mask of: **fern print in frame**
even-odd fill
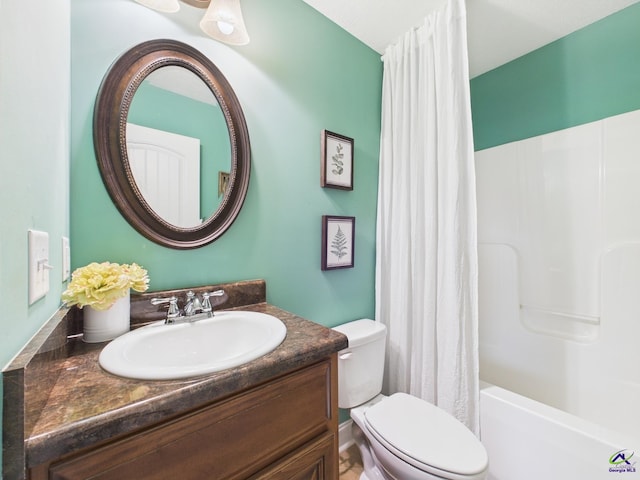
[[[347,216],[338,216],[322,215],[322,243],[321,270],[328,270],[346,268],[352,268],[354,264],[355,226],[355,217]]]
[[[353,190],[354,156],[354,139],[327,130],[323,130],[321,136],[321,186],[323,187],[347,190]]]
[[[342,231],[338,224],[338,229],[336,233],[331,242],[331,248],[330,252],[337,257],[339,262],[344,256],[348,255],[349,248],[348,250],[346,235]]]

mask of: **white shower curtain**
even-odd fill
[[[464,0],[450,0],[427,18],[421,27],[406,34],[398,43],[387,48],[384,57],[381,145],[379,179],[376,268],[376,318],[389,328],[384,390],[389,393],[401,391],[413,394],[444,408],[478,434],[477,269],[476,199],[466,34],[466,14]]]

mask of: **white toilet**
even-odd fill
[[[445,411],[419,398],[403,393],[397,393],[387,397],[381,394],[386,340],[386,327],[381,323],[365,319],[347,323],[333,328],[347,336],[350,347],[339,352],[338,374],[339,378],[339,407],[351,409],[354,439],[360,450],[364,468],[360,480],[481,480],[486,478],[488,467],[488,457],[485,448],[469,429]]]

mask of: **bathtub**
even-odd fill
[[[596,424],[502,388],[483,382],[480,391],[481,440],[488,452],[490,465],[488,480],[573,480],[640,479],[640,463],[636,463],[640,456],[640,438],[633,437]],[[628,415],[637,416],[638,411],[629,411]]]

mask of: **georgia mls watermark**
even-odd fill
[[[624,449],[614,453],[609,459],[609,472],[614,473],[636,473],[635,460],[632,464],[631,460],[635,452],[627,449]]]

